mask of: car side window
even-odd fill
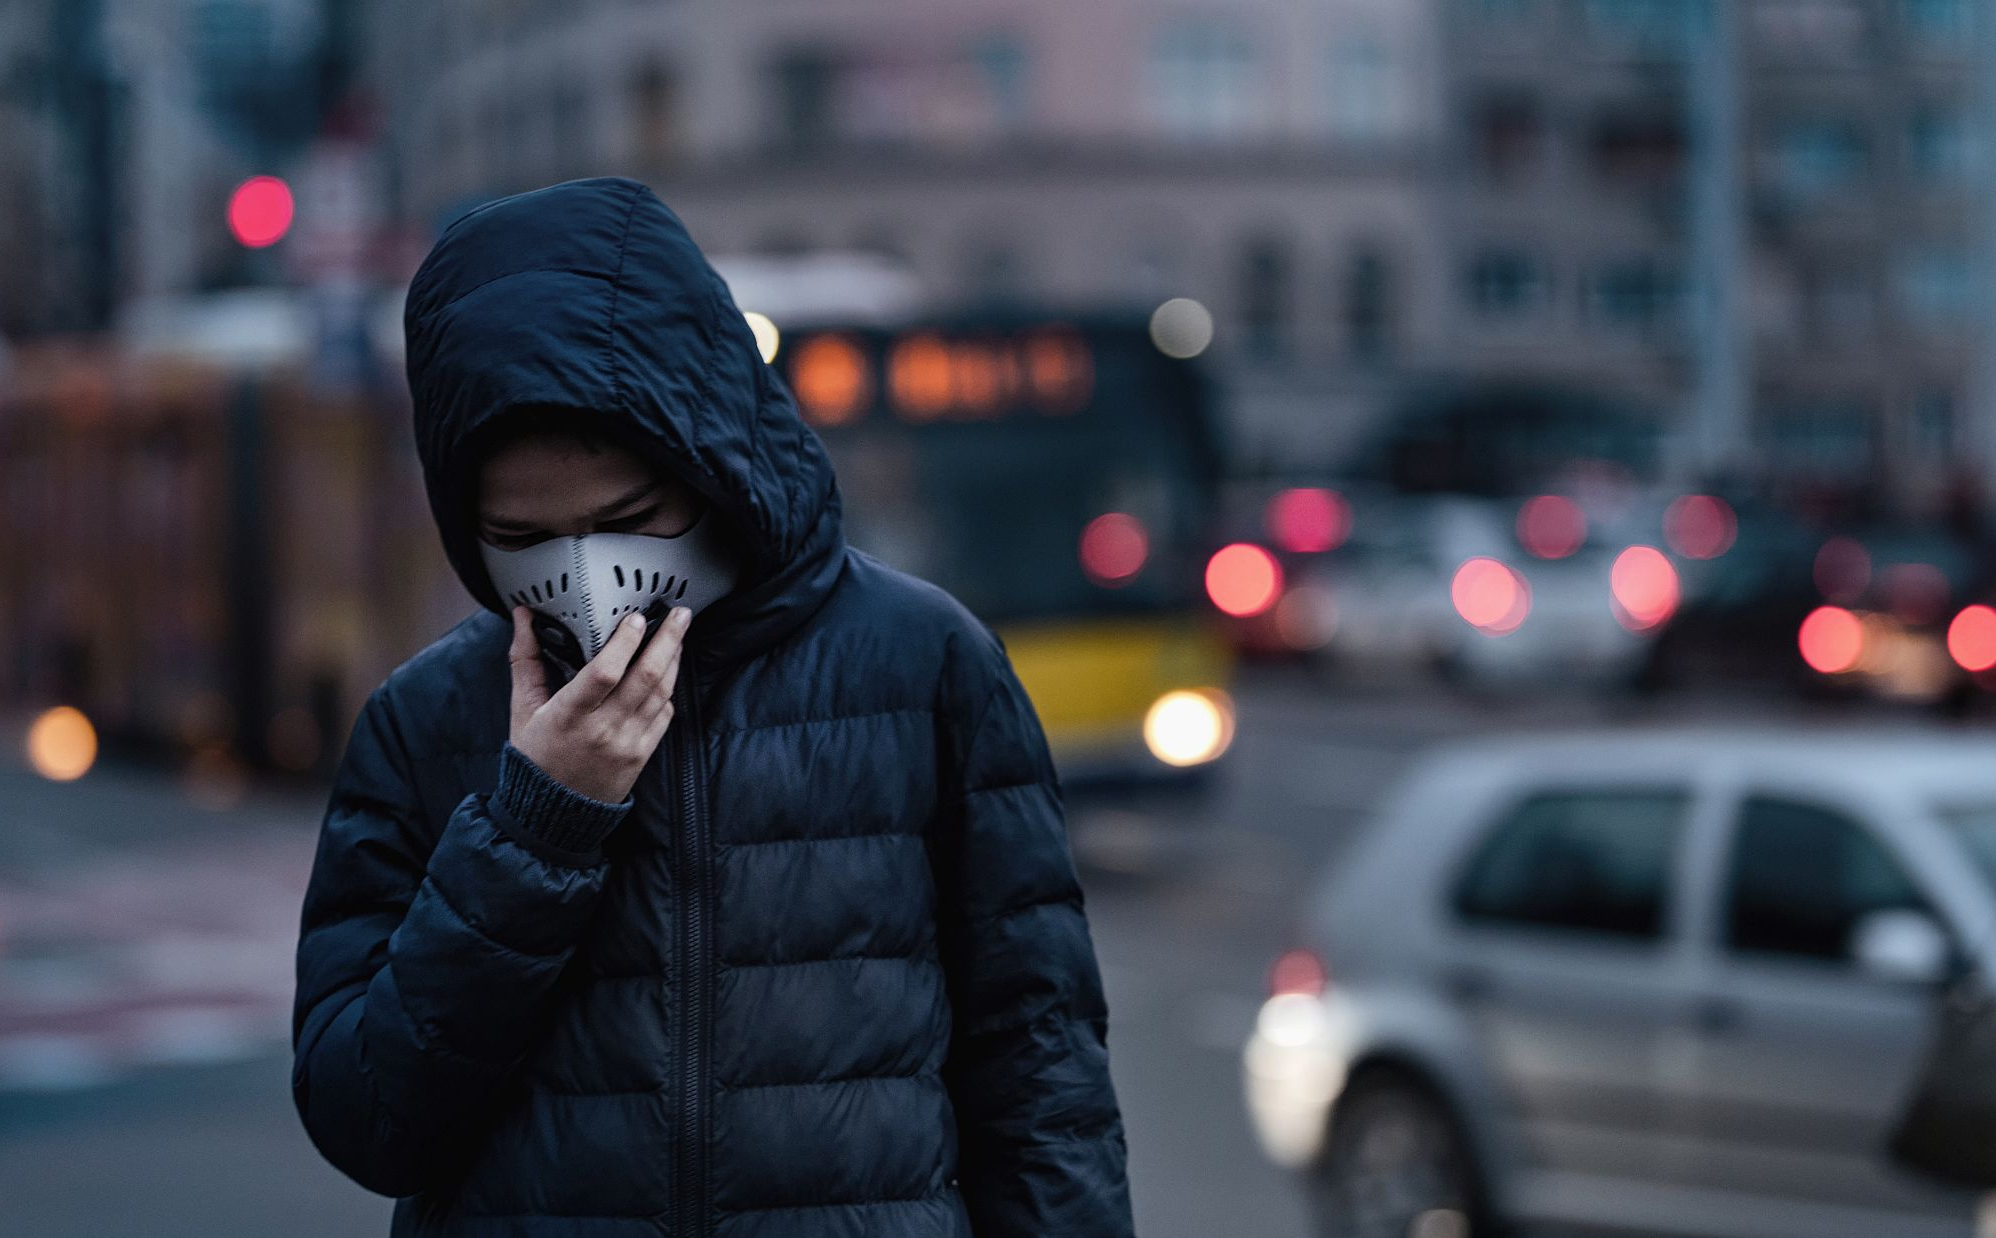
[[[1869,831],[1839,812],[1806,803],[1770,797],[1753,797],[1742,805],[1733,841],[1723,920],[1727,946],[1736,951],[1848,961],[1852,934],[1859,921],[1872,912],[1899,909],[1925,910],[1925,902],[1902,868]]]
[[[1547,792],[1524,800],[1489,830],[1466,867],[1456,893],[1456,911],[1468,921],[1565,930],[1620,938],[1651,939],[1662,937],[1677,851],[1683,830],[1690,795],[1673,790]]]

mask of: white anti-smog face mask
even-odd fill
[[[480,550],[495,589],[506,606],[525,605],[533,611],[542,647],[573,671],[595,657],[624,616],[636,611],[646,616],[648,638],[672,607],[685,606],[695,613],[733,590],[737,570],[708,512],[683,534],[671,537],[605,532],[552,538],[521,549],[503,550],[481,541]]]

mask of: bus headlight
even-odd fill
[[[1216,689],[1182,689],[1164,693],[1148,709],[1143,726],[1144,739],[1151,753],[1164,764],[1182,767],[1209,762],[1222,754],[1232,741],[1234,725],[1233,706],[1226,694]]]

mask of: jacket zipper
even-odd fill
[[[681,1238],[697,1238],[707,1233],[706,1098],[710,1039],[707,1016],[713,977],[711,950],[711,870],[707,824],[700,790],[698,708],[694,685],[682,682],[674,687],[679,698],[670,730],[677,733],[681,803],[680,932],[683,982],[680,1073],[682,1086],[678,1159],[679,1208],[675,1233]],[[689,664],[682,674],[695,679]]]

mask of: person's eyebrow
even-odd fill
[[[599,520],[607,519],[636,503],[654,495],[660,489],[656,480],[643,482],[623,496],[601,507],[594,513],[592,518]]]
[[[657,481],[645,481],[624,495],[604,505],[591,515],[591,520],[603,520],[642,500],[653,496],[659,489]],[[485,520],[486,527],[495,532],[533,532],[541,527],[528,522],[520,522],[488,516]]]

